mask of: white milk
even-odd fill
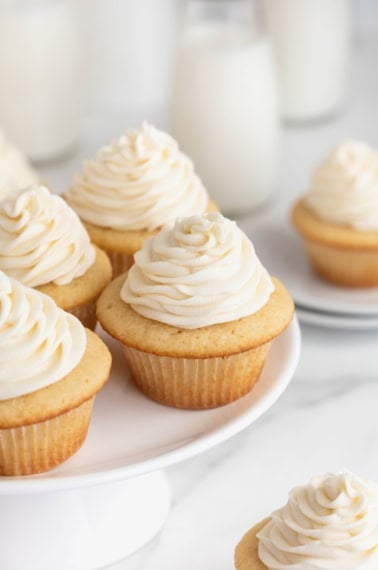
[[[0,128],[31,158],[37,160],[45,160],[67,151],[76,139],[78,127],[78,95],[77,42],[74,13],[70,2],[65,0],[37,1],[28,0],[24,2],[7,3],[0,7]]]
[[[251,30],[231,23],[210,22],[200,24],[188,30],[179,49],[174,88],[173,107],[173,131],[181,147],[193,160],[196,168],[211,196],[224,212],[232,214],[250,210],[264,202],[276,187],[279,132],[278,109],[275,78],[270,45],[264,36],[253,37]]]
[[[340,109],[344,99],[347,67],[349,51],[350,21],[350,6],[348,0],[264,0],[266,20],[276,51],[280,79],[282,112],[284,117],[290,121],[313,119],[331,114]]]

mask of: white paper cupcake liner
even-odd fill
[[[48,420],[15,428],[0,429],[0,475],[13,476],[28,475],[46,471],[63,462],[75,453],[82,445],[86,437],[94,400],[94,396],[77,407]]]
[[[257,381],[264,365],[271,343],[269,342],[259,347],[233,355],[221,357],[197,358],[180,358],[150,354],[124,345],[124,353],[134,381],[144,394],[160,403],[174,407],[190,409],[205,409],[224,405],[236,400],[248,393],[253,387]]]

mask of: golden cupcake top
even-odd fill
[[[350,140],[342,143],[327,156],[313,172],[308,190],[303,199],[304,204],[317,216],[322,220],[340,226],[344,226],[356,229],[360,231],[378,231],[378,151],[359,141]]]
[[[208,195],[195,171],[191,160],[179,150],[177,142],[165,132],[160,131],[147,123],[143,123],[140,128],[127,130],[119,139],[100,149],[94,158],[84,163],[82,172],[78,175],[66,195],[66,199],[84,221],[97,226],[119,230],[137,231],[142,230],[151,231],[164,225],[173,223],[177,217],[206,211],[208,204]]]
[[[76,317],[60,309],[50,297],[34,289],[28,288],[0,271],[0,401],[18,397],[40,389],[60,380],[78,364],[86,349],[86,331]]]
[[[195,329],[236,320],[256,313],[267,303],[274,288],[272,280],[256,255],[253,245],[245,234],[237,227],[236,223],[225,218],[218,211],[176,220],[173,228],[165,228],[145,242],[141,250],[135,254],[135,263],[130,270],[121,291],[121,299],[144,317],[184,329]]]
[[[36,287],[49,283],[60,285],[68,284],[74,279],[84,274],[94,263],[96,254],[86,230],[77,215],[60,196],[51,194],[46,187],[34,185],[14,193],[0,203],[0,269],[24,284],[32,287]]]

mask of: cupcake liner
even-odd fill
[[[0,476],[17,476],[34,474],[50,470],[70,457],[80,448],[86,438],[94,400],[94,396],[77,407],[46,421],[9,429],[0,429]]]
[[[271,341],[259,347],[233,355],[221,357],[197,358],[180,358],[165,356],[161,356],[145,352],[123,345],[124,354],[134,381],[146,396],[163,404],[179,408],[194,409],[205,409],[224,405],[236,400],[248,393],[258,380],[270,348]]]
[[[66,310],[70,313],[78,318],[85,327],[90,329],[94,331],[97,323],[96,310],[96,303],[97,299],[93,299],[89,301],[80,305],[78,305]]]
[[[112,265],[113,273],[113,279],[119,275],[125,272],[133,265],[134,261],[134,255],[124,254],[119,252],[111,251],[105,251],[110,259]]]
[[[339,249],[305,240],[305,247],[309,257],[312,266],[317,273],[326,280],[333,283],[349,287],[369,287],[378,285],[378,255],[376,251],[359,251],[343,249]]]

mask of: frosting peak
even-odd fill
[[[311,180],[309,189],[304,199],[308,207],[320,218],[335,224],[351,227],[361,231],[378,230],[378,152],[361,142],[351,140],[345,142],[336,148],[318,167],[314,172]]]
[[[48,189],[40,186],[32,186],[15,193],[6,200],[0,203],[0,269],[28,286],[35,287],[52,282],[58,285],[64,285],[85,273],[95,260],[95,252],[88,235],[77,215],[66,203],[61,197],[51,194]]]
[[[127,130],[124,135],[110,145],[100,149],[95,158],[84,163],[83,170],[67,193],[66,198],[82,219],[95,225],[121,230],[152,230],[167,224],[172,224],[178,216],[204,212],[208,205],[208,196],[199,178],[195,173],[191,160],[179,150],[177,143],[172,137],[144,122],[140,128]]]
[[[184,329],[198,328],[231,321],[254,314],[265,305],[274,289],[273,283],[257,257],[252,244],[244,233],[231,221],[225,218],[217,212],[178,219],[172,229],[165,228],[157,235],[146,240],[142,248],[135,256],[135,263],[130,270],[121,292],[121,298],[142,316]]]
[[[0,271],[0,400],[17,397],[37,390],[60,380],[78,364],[86,350],[86,336],[84,328],[74,316],[58,308],[51,298],[12,279]]]
[[[269,570],[376,570],[378,566],[378,487],[373,483],[365,481],[349,472],[328,474],[315,478],[306,486],[296,488],[291,491],[288,502],[284,507],[273,513],[271,519],[258,534],[259,546],[258,553],[260,559]]]
[[[22,154],[20,150],[8,142],[0,130],[0,200],[4,199],[8,194],[21,188],[23,188],[31,184],[38,183],[39,177],[30,164],[26,157]]]

